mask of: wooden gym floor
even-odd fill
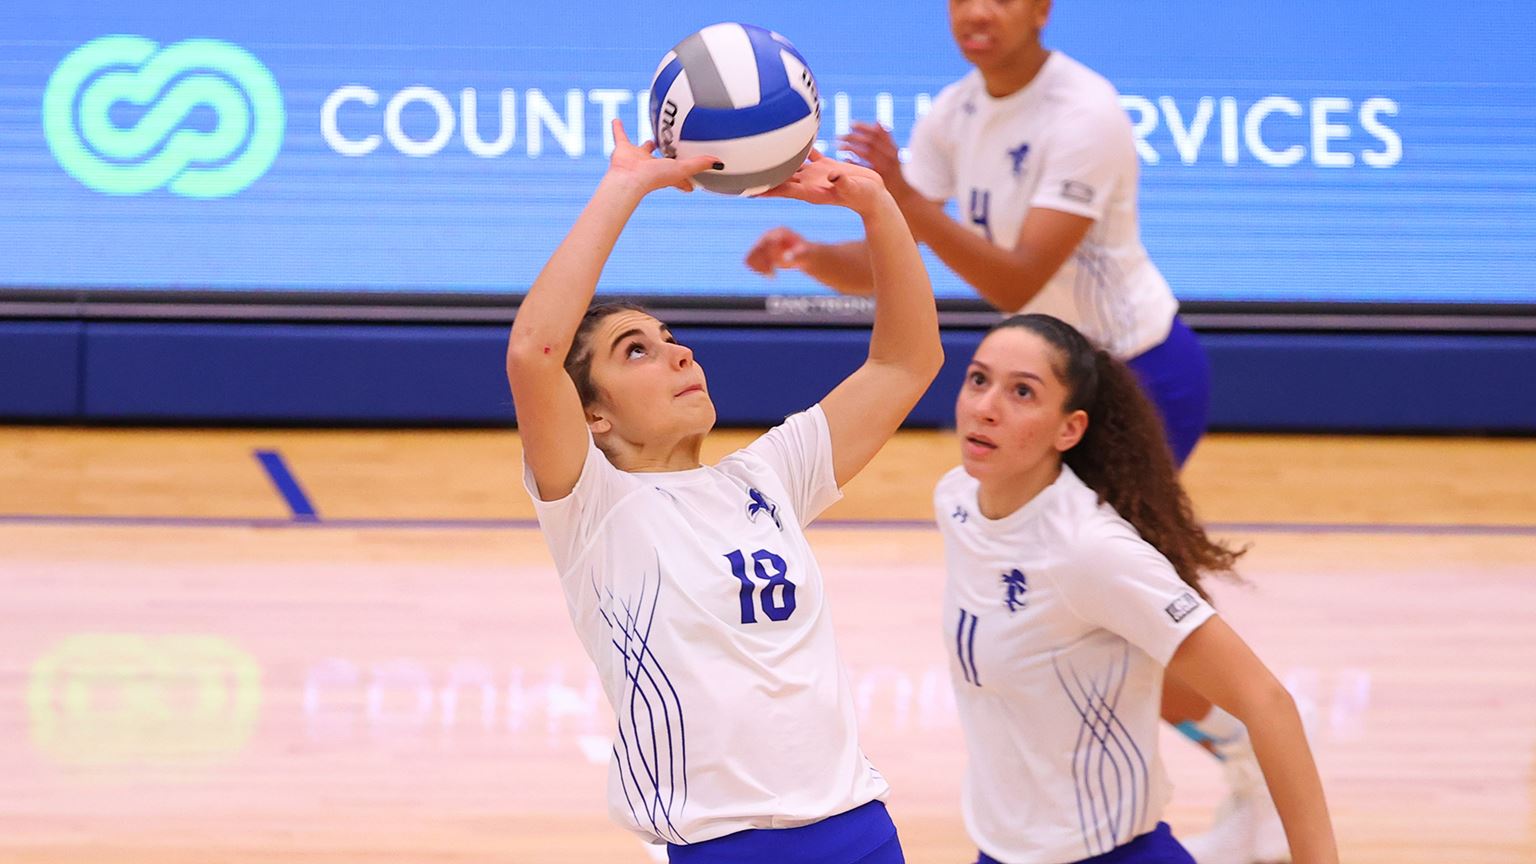
[[[168,430],[0,428],[0,862],[107,864],[534,862],[650,862],[646,849],[606,820],[603,796],[608,727],[602,697],[569,623],[519,478],[515,432]],[[1289,684],[1307,714],[1347,863],[1536,862],[1536,440],[1215,436],[1203,443],[1185,476],[1200,511],[1221,536],[1253,545],[1242,571],[1250,584],[1215,589],[1222,610]],[[942,558],[927,506],[933,481],[955,462],[953,439],[941,432],[909,432],[894,441],[811,533],[828,581],[869,755],[895,787],[890,805],[914,864],[974,860],[957,813],[961,750],[938,618]],[[1216,764],[1172,733],[1163,748],[1177,791],[1167,817],[1178,833],[1202,828],[1221,792]],[[721,431],[710,443],[711,459],[743,443],[747,433]]]

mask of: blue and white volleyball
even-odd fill
[[[656,141],[664,155],[684,158],[712,153],[725,165],[724,169],[707,171],[695,177],[695,186],[730,195],[754,196],[787,180],[805,160],[818,134],[821,106],[815,80],[803,57],[784,36],[760,27],[735,22],[710,25],[684,39],[662,59],[653,78],[650,95],[650,117]]]

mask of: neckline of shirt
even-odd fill
[[[994,97],[987,90],[979,70],[974,70],[982,103],[990,109],[999,109],[1028,101],[1045,90],[1044,80],[1058,64],[1058,57],[1062,56],[1059,51],[1054,50],[1049,52],[1046,60],[1031,80],[1018,90],[1000,97]]]
[[[714,470],[714,466],[702,465],[696,468],[665,471],[623,471],[627,475],[640,481],[654,485],[675,485],[686,484],[707,479]]]
[[[969,496],[975,508],[976,515],[980,523],[988,532],[1005,533],[1021,527],[1032,521],[1047,508],[1049,502],[1060,494],[1064,486],[1072,482],[1080,482],[1070,467],[1063,463],[1058,477],[1031,499],[1009,514],[996,519],[989,518],[982,512],[979,502],[979,481],[972,480]]]

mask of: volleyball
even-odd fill
[[[665,156],[682,158],[713,154],[725,167],[695,176],[694,186],[729,195],[754,196],[783,182],[804,162],[817,136],[821,107],[815,80],[804,58],[785,37],[764,28],[737,22],[710,25],[680,41],[659,63],[650,88],[650,117],[658,147]]]

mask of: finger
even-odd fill
[[[872,143],[863,139],[845,138],[841,143],[844,149],[854,152],[863,153],[873,152],[874,148]]]
[[[887,146],[894,146],[894,139],[889,130],[882,125],[861,123],[855,125],[859,132],[871,140]]]
[[[629,145],[632,144],[625,131],[621,119],[615,118],[612,122],[611,126],[614,140],[617,145]]]
[[[765,197],[786,198],[800,200],[806,200],[810,188],[797,174],[784,182],[762,193],[758,197]],[[776,238],[782,243],[782,238]]]
[[[846,148],[868,156],[893,156],[895,152],[894,148],[889,141],[879,141],[866,136],[855,137],[851,135],[844,139]]]
[[[765,275],[771,273],[773,269],[773,257],[770,246],[765,242],[761,242],[751,250],[746,258],[746,264],[752,269]]]
[[[707,170],[723,170],[725,164],[712,155],[702,155],[679,160],[679,167],[690,177]]]
[[[877,155],[867,148],[859,146],[850,146],[847,151],[854,157],[850,160],[868,167],[872,167],[871,163],[877,158]]]
[[[898,150],[893,139],[887,136],[872,142],[873,148],[892,159],[896,158]]]
[[[813,162],[819,161],[825,158],[823,154],[817,149],[813,147],[809,152],[808,157],[808,161]]]
[[[640,149],[648,155],[654,154],[657,146],[655,141],[651,140],[648,140],[641,145]]]

